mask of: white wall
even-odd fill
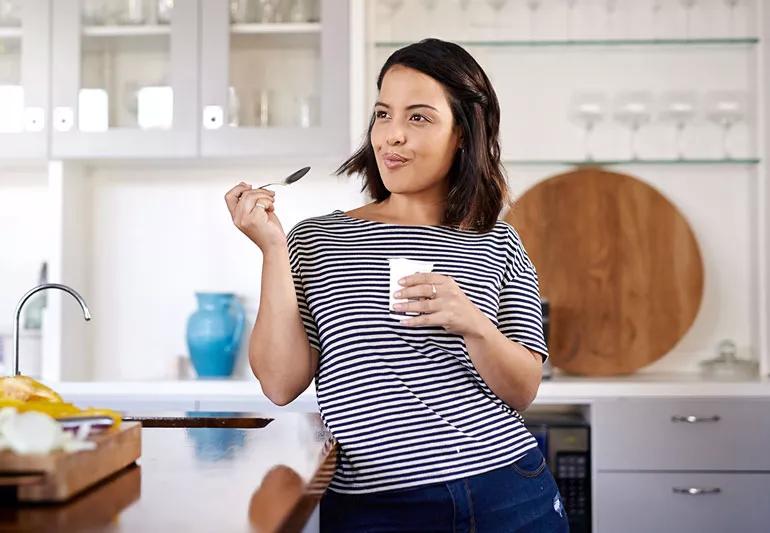
[[[11,353],[11,340],[15,308],[21,297],[37,283],[42,262],[47,259],[51,246],[51,229],[53,222],[50,209],[46,169],[44,164],[10,167],[0,166],[0,341],[3,345],[3,353],[7,359],[6,364],[10,363]],[[22,360],[22,370],[38,370],[40,365],[39,358],[40,344],[38,332],[21,332],[20,354],[33,352],[32,361]],[[20,324],[24,326],[24,313]]]
[[[100,320],[88,325],[93,334],[93,379],[149,379],[167,376],[176,354],[186,354],[185,333],[186,320],[196,307],[194,291],[231,291],[238,294],[247,311],[247,323],[237,377],[250,377],[245,354],[249,333],[258,309],[261,272],[261,251],[233,225],[223,199],[226,191],[242,180],[256,186],[281,179],[296,170],[295,166],[260,168],[241,166],[216,166],[163,169],[150,166],[133,168],[95,168],[90,174],[94,218],[91,235],[95,250],[91,265],[91,309]],[[363,204],[358,179],[331,177],[335,165],[328,162],[309,163],[313,168],[305,178],[289,187],[276,187],[276,211],[286,233],[301,219]]]
[[[678,208],[693,230],[700,249],[704,266],[704,292],[700,310],[693,325],[671,352],[656,362],[638,371],[642,373],[697,371],[699,361],[716,356],[716,346],[722,339],[731,338],[738,346],[738,356],[755,358],[759,355],[753,348],[752,325],[755,318],[752,306],[752,293],[756,290],[751,265],[755,258],[755,223],[752,218],[752,205],[755,200],[756,168],[736,166],[709,166],[675,167],[656,165],[623,168],[619,170],[644,181],[663,193],[670,202]],[[539,180],[564,171],[555,167],[551,169],[525,167],[509,168],[509,180],[514,191],[518,196]]]

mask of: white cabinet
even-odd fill
[[[157,2],[140,4],[144,7],[133,12],[126,6],[132,4],[113,0],[97,3],[78,0],[59,0],[53,2],[52,57],[52,153],[53,158],[164,157],[174,158],[195,156],[197,151],[196,115],[198,76],[198,6],[196,1],[175,2],[169,20],[159,20],[157,10],[146,9]]]
[[[0,25],[0,158],[24,159],[29,158],[43,159],[47,156],[49,83],[50,13],[48,0],[26,0],[19,3],[19,10]]]
[[[738,473],[672,472],[660,473],[604,472],[597,477],[594,521],[599,532],[650,533],[722,533],[730,531],[739,531],[743,533],[765,533],[770,523],[770,473]]]
[[[770,399],[688,398],[684,399],[608,399],[595,402],[592,408],[592,458],[594,466],[594,530],[599,533],[621,531],[723,532],[735,528],[741,531],[766,531],[770,518],[770,463],[766,447],[770,439]]]
[[[278,23],[275,17],[249,17],[233,19],[227,3],[220,0],[201,0],[201,155],[206,156],[288,155],[341,157],[348,152],[349,62],[349,2],[322,0],[295,2],[291,6],[304,6],[302,10],[279,14]]]
[[[99,0],[24,0],[20,25],[0,28],[0,111],[9,106],[18,116],[17,124],[6,134],[0,121],[0,158],[106,159],[289,156],[345,156],[349,150],[350,8],[349,1],[313,0],[273,3],[279,11],[264,19],[252,9],[240,13],[238,6],[256,7],[257,2],[218,0],[151,1]]]

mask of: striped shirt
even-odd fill
[[[524,425],[522,417],[492,392],[473,365],[463,337],[438,326],[408,326],[389,316],[389,258],[398,257],[434,262],[434,273],[450,276],[477,307],[508,338],[548,357],[544,340],[537,273],[512,225],[500,220],[486,233],[443,226],[407,226],[354,218],[337,209],[330,214],[308,218],[295,225],[287,235],[290,263],[301,316],[311,346],[321,353],[314,380],[321,419],[339,443],[338,464],[328,489],[341,493],[364,494],[419,486],[476,475],[513,463],[538,443]]]

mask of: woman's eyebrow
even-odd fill
[[[406,107],[407,111],[408,110],[416,108],[428,108],[433,110],[437,112],[439,112],[440,111],[436,108],[430,105],[426,104],[413,104]],[[390,107],[388,104],[378,101],[373,105],[378,106],[384,107],[389,109]]]

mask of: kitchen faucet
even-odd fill
[[[59,289],[69,293],[78,301],[84,313],[84,317],[86,321],[90,321],[91,317],[90,312],[84,300],[78,292],[66,285],[53,283],[46,283],[33,288],[23,296],[17,305],[15,313],[15,319],[13,332],[14,342],[14,375],[20,375],[19,366],[19,326],[21,311],[23,306],[32,295],[42,290],[49,289]]]

